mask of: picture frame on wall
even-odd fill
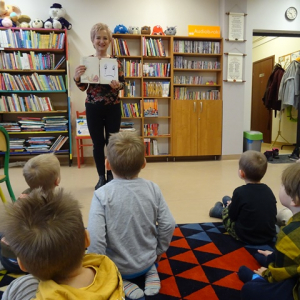
[[[291,61],[295,60],[300,57],[300,50],[292,53],[291,54]]]

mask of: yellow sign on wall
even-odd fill
[[[193,25],[188,25],[188,36],[195,37],[208,37],[212,38],[212,37],[216,38],[220,38],[221,37],[220,32],[220,26],[211,26]]]

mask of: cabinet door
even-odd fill
[[[173,135],[172,144],[172,155],[177,156],[193,156],[197,155],[197,141],[198,137],[197,128],[197,116],[198,112],[197,107],[197,101],[191,100],[173,100],[172,105],[172,137]]]
[[[198,155],[221,155],[222,139],[222,100],[199,100],[197,110],[198,108]]]

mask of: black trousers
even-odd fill
[[[93,154],[96,165],[97,171],[99,176],[105,175],[105,158],[104,149],[108,142],[110,134],[113,133],[119,132],[120,128],[121,118],[121,109],[120,104],[105,105],[103,100],[102,102],[90,103],[86,103],[86,113],[87,123],[89,131],[93,144]]]

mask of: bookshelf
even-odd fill
[[[172,133],[176,138],[172,139],[172,154],[176,156],[216,156],[221,155],[222,137],[222,81],[223,47],[221,38],[199,38],[193,37],[173,36],[173,59],[172,80],[173,84],[172,117]]]
[[[122,121],[130,124],[145,141],[147,157],[206,156],[221,155],[222,133],[222,82],[223,46],[221,38],[202,38],[178,36],[165,36],[118,34],[114,34],[112,53],[122,61],[125,71],[126,88],[121,93],[122,106],[127,105],[127,113],[123,114]],[[158,113],[147,114],[145,105],[149,106],[148,101],[155,103]],[[135,105],[139,107],[139,116],[134,111]]]
[[[120,91],[120,95],[122,103],[123,112],[122,122],[130,125],[130,127],[134,128],[144,141],[146,146],[146,157],[169,157],[171,154],[171,78],[172,55],[172,48],[171,36],[134,35],[114,34],[113,38],[112,54],[117,56],[121,61],[124,68],[126,84],[124,91]],[[145,114],[147,104],[153,107]]]
[[[0,125],[6,127],[12,141],[17,145],[23,145],[23,151],[17,146],[11,148],[11,155],[35,155],[47,152],[54,152],[58,154],[67,155],[69,160],[69,166],[72,162],[72,155],[70,105],[70,98],[68,92],[68,54],[67,31],[54,29],[6,28],[0,27]]]

